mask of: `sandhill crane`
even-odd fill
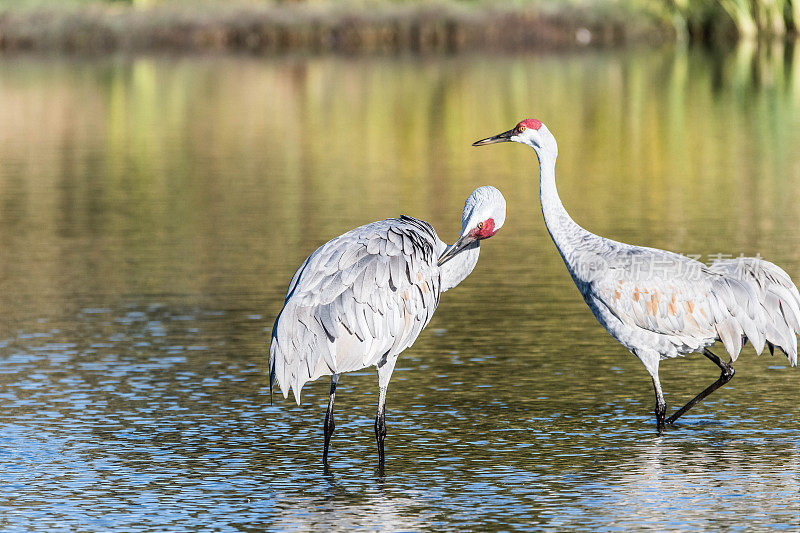
[[[564,208],[557,192],[555,180],[555,165],[558,152],[556,140],[546,126],[536,119],[527,119],[517,124],[514,129],[474,142],[475,146],[511,141],[528,145],[536,151],[540,167],[540,198],[545,224],[576,285],[595,317],[611,336],[638,357],[652,377],[656,399],[655,413],[659,433],[664,429],[666,406],[658,376],[659,360],[700,352],[721,368],[720,378],[665,420],[670,425],[698,402],[731,379],[734,373],[732,364],[737,358],[745,341],[749,340],[760,355],[766,343],[772,353],[777,346],[786,354],[792,367],[797,361],[797,335],[800,330],[800,294],[788,275],[776,265],[755,257],[715,261],[711,266],[672,252],[620,243],[592,234],[575,223]],[[719,339],[730,356],[730,362],[724,362],[708,349]]]
[[[429,223],[406,216],[371,223],[352,230],[323,244],[303,262],[291,280],[283,307],[274,324],[269,352],[270,372],[270,393],[276,378],[286,399],[292,388],[299,406],[302,385],[324,375],[331,375],[330,397],[325,417],[323,462],[327,462],[330,438],[334,430],[333,409],[336,386],[341,373],[377,366],[379,381],[379,396],[375,430],[380,464],[384,461],[385,415],[386,390],[397,358],[402,351],[411,346],[431,318],[439,302],[440,294],[459,284],[474,268],[478,260],[481,240],[491,237],[504,225],[507,202],[495,187],[483,186],[470,193],[463,210],[460,236],[451,247],[441,241]]]

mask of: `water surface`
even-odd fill
[[[659,529],[796,529],[800,519],[800,441],[798,373],[781,356],[756,358],[749,347],[736,364],[736,377],[661,437],[654,432],[652,385],[643,367],[598,326],[580,298],[541,222],[535,154],[517,144],[474,149],[469,144],[533,116],[546,122],[559,141],[558,181],[564,203],[577,222],[601,235],[702,257],[762,254],[800,280],[800,54],[780,47],[738,50],[718,57],[702,51],[632,50],[504,57],[403,58],[334,58],[160,57],[69,59],[17,56],[0,58],[0,423],[0,527],[6,530],[242,530],[362,529],[367,530]],[[307,254],[324,241],[362,223],[405,213],[431,221],[445,240],[455,239],[465,196],[483,183],[500,187],[508,200],[508,222],[487,244],[473,276],[445,296],[430,326],[398,362],[387,401],[387,465],[382,476],[377,471],[372,428],[378,381],[373,370],[344,375],[340,382],[330,470],[320,464],[327,379],[306,385],[301,406],[278,395],[270,406],[265,344],[290,277]],[[716,379],[717,368],[700,356],[662,363],[662,384],[673,409]]]

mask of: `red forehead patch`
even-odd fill
[[[520,126],[524,126],[526,128],[530,128],[535,130],[539,130],[542,125],[542,122],[536,119],[526,119],[520,122],[519,122],[515,129],[518,130],[520,129]]]
[[[487,238],[492,236],[496,233],[494,219],[490,218],[483,222],[482,228],[475,230],[475,237],[482,239]]]

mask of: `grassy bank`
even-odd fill
[[[97,51],[193,50],[200,51],[240,50],[266,54],[293,51],[384,52],[451,52],[475,49],[496,49],[509,50],[615,44],[634,41],[657,41],[671,38],[672,28],[662,9],[643,8],[641,3],[623,0],[578,1],[546,0],[535,2],[459,2],[454,0],[430,2],[333,2],[327,1],[305,2],[203,2],[143,0],[127,2],[107,2],[8,0],[0,3],[0,50]]]

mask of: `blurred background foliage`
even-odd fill
[[[0,0],[0,49],[102,50],[131,49],[241,49],[264,53],[292,50],[361,52],[384,51],[460,51],[470,49],[514,49],[617,44],[623,42],[662,42],[670,39],[725,42],[741,38],[796,36],[800,27],[800,0],[503,0],[495,3],[487,0],[224,0]]]
[[[800,0],[666,0],[666,7],[675,24],[678,35],[682,37],[692,37],[696,39],[702,39],[722,33],[733,33],[743,38],[752,38],[760,35],[764,36],[779,37],[791,32],[796,34],[800,28]]]

